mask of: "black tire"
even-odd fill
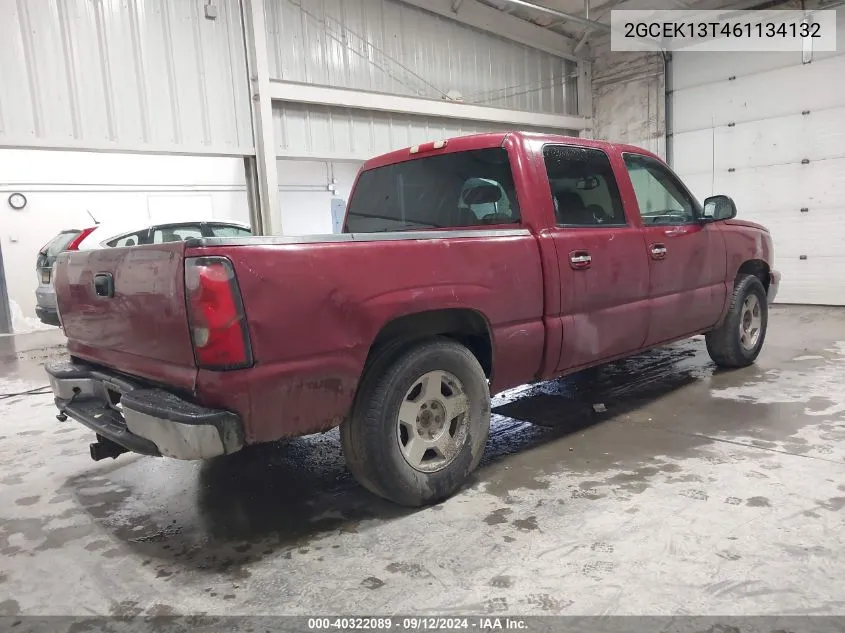
[[[753,275],[740,275],[735,284],[728,312],[720,327],[706,334],[706,347],[711,358],[719,367],[732,368],[744,367],[753,363],[761,351],[765,339],[768,319],[768,308],[766,292],[759,278]],[[741,327],[743,316],[743,307],[749,296],[756,296],[759,306],[761,322],[759,335],[753,345],[746,347],[741,341]]]
[[[361,485],[377,495],[399,504],[414,507],[432,504],[451,496],[463,483],[480,461],[489,432],[490,398],[486,376],[478,361],[466,347],[447,339],[437,338],[397,350],[395,346],[388,349],[371,363],[362,380],[351,415],[341,426],[340,433],[343,452],[349,469]],[[400,449],[400,433],[397,421],[400,407],[409,391],[422,376],[433,371],[447,372],[459,380],[467,398],[467,411],[465,417],[466,439],[448,463],[442,469],[431,472],[423,472],[411,466]]]

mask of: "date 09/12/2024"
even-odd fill
[[[326,617],[322,618],[308,618],[308,631],[396,630],[401,631],[458,630],[492,631],[503,630],[527,630],[527,623],[524,619],[507,617],[347,617]]]

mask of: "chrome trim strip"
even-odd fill
[[[258,236],[235,238],[216,237],[212,238],[191,238],[186,241],[186,247],[233,246],[295,245],[302,244],[352,242],[403,241],[404,240],[427,240],[479,238],[519,237],[532,235],[528,229],[492,229],[490,230],[453,230],[409,231],[315,235],[295,236]]]

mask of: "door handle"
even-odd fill
[[[586,269],[591,266],[592,259],[590,253],[586,251],[579,250],[570,252],[569,257],[571,269],[572,268],[576,270]]]
[[[657,260],[661,260],[665,258],[667,253],[667,247],[663,244],[652,244],[650,248],[651,258]]]

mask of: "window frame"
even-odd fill
[[[601,148],[583,145],[557,142],[549,142],[543,144],[541,148],[541,155],[545,180],[548,186],[554,223],[555,227],[566,229],[582,229],[624,228],[632,226],[631,219],[628,215],[617,176],[612,157],[608,152]],[[607,160],[613,182],[616,186],[616,191],[624,221],[620,223],[574,224],[559,223],[557,213],[555,213],[555,197],[549,172],[546,166],[546,148],[571,148],[598,152],[604,156]],[[608,182],[608,193],[612,194]]]
[[[701,224],[702,208],[698,200],[692,193],[685,184],[670,167],[661,161],[649,155],[636,152],[626,151],[620,153],[627,178],[629,180],[636,204],[640,223],[644,228],[670,226],[683,226]],[[625,159],[628,156],[633,156],[663,170],[668,177],[676,186],[681,193],[685,194],[691,203],[693,216],[691,220],[681,222],[677,222],[662,224],[645,223],[642,213],[628,165]]]

